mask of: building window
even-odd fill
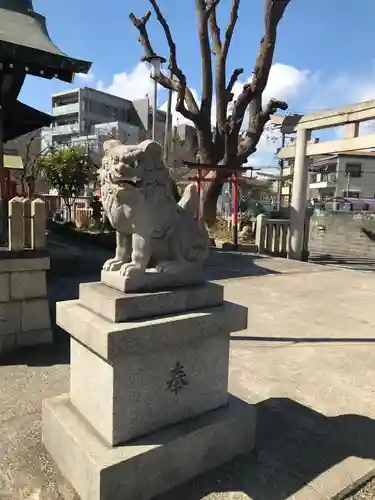
[[[357,191],[344,191],[343,196],[346,198],[359,198],[360,193]]]
[[[346,166],[345,171],[345,175],[353,178],[357,178],[361,177],[362,173],[362,164],[358,163],[347,163]]]

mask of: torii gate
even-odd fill
[[[375,148],[375,134],[363,135],[359,136],[359,123],[375,119],[375,99],[343,107],[315,113],[301,117],[294,129],[296,133],[296,140],[294,144],[281,148],[278,154],[278,159],[294,159],[294,172],[292,190],[292,196],[290,208],[290,234],[289,257],[296,260],[301,260],[303,247],[305,218],[307,203],[308,173],[308,166],[307,159],[312,156]],[[314,143],[309,143],[312,131],[336,127],[345,125],[343,139]]]

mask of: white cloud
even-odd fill
[[[172,120],[174,125],[188,124],[192,125],[192,122],[176,111],[177,97],[177,96],[176,92],[173,92],[172,95],[172,108],[171,106]],[[195,99],[198,104],[200,103],[199,95],[195,89],[191,89],[192,92]],[[160,108],[161,110],[166,111],[167,111],[168,102],[164,102],[164,103]],[[213,109],[214,111],[214,107],[213,105]]]
[[[98,89],[120,97],[132,100],[143,98],[147,95],[152,96],[154,86],[153,82],[150,78],[150,71],[148,67],[145,63],[139,62],[132,71],[115,74],[112,81],[109,85],[105,85],[104,82],[100,81],[96,84]]]
[[[299,70],[292,66],[276,63],[271,68],[268,84],[263,96],[264,103],[268,102],[272,97],[280,100],[288,100],[298,94],[303,86],[307,83],[309,74],[308,70]],[[174,123],[192,123],[175,111],[176,103],[176,95],[173,93],[172,102],[172,113]],[[251,77],[244,81],[237,81],[233,89],[234,101],[241,92],[244,84],[250,81]],[[216,95],[213,99],[212,114],[211,116],[213,125],[216,120]],[[200,103],[199,97],[196,90],[192,89],[193,94],[198,104]],[[164,103],[161,107],[162,111],[167,109],[167,103]]]
[[[313,73],[307,69],[300,69],[286,64],[276,63],[271,67],[269,80],[263,96],[264,105],[272,98],[288,101],[289,105],[289,112],[308,113],[321,109],[325,109],[370,99],[375,99],[375,65],[367,75],[345,74],[328,77],[318,72]],[[101,81],[97,82],[97,88],[104,91],[129,99],[137,99],[153,94],[153,82],[150,78],[148,66],[144,63],[138,63],[132,71],[115,74],[111,83],[107,84]],[[277,143],[277,133],[271,132],[263,134],[259,143],[257,153],[249,159],[250,164],[265,165],[276,164],[275,153],[279,143]],[[175,111],[177,95],[172,93],[172,113],[174,124],[190,123],[184,117]],[[233,90],[235,100],[238,96],[244,83],[251,81],[251,76],[236,83]],[[215,96],[213,96],[212,122],[214,125],[216,117]],[[196,90],[192,89],[193,94],[199,106],[199,95]],[[164,89],[159,95],[164,101],[166,93]],[[161,106],[162,111],[168,109],[165,101]],[[276,138],[276,144],[270,137]],[[82,78],[87,80],[87,75]],[[245,116],[245,126],[247,121]]]
[[[93,82],[95,79],[96,78],[94,73],[91,71],[90,70],[87,74],[81,73],[76,74],[77,78],[78,78],[82,81],[88,83]]]
[[[290,100],[300,93],[302,88],[307,84],[310,73],[308,70],[300,70],[292,66],[285,65],[280,63],[275,63],[271,68],[268,83],[263,96],[263,101],[266,102],[273,98],[280,100]]]

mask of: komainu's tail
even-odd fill
[[[178,204],[182,208],[194,217],[196,215],[199,203],[199,198],[195,184],[191,183],[185,189],[182,197]]]

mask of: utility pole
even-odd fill
[[[246,167],[248,168],[246,169],[250,171],[250,179],[253,179],[253,173],[254,171],[258,171],[262,169],[260,168],[250,167]]]
[[[0,241],[3,242],[6,240],[7,223],[8,215],[8,201],[6,195],[5,182],[4,159],[4,149],[3,138],[4,132],[3,128],[4,114],[2,103],[1,94],[1,90],[4,78],[3,67],[2,62],[0,65]]]
[[[152,114],[152,140],[155,141],[156,139],[156,130],[157,110],[157,82],[155,78],[154,80],[154,85]]]
[[[173,126],[172,121],[171,111],[172,105],[172,90],[169,90],[168,93],[167,111],[166,118],[165,130],[164,143],[164,162],[166,166],[169,166],[169,159],[171,136]],[[172,79],[173,74],[170,70],[170,78]]]
[[[346,197],[349,197],[350,185],[351,178],[350,176],[350,172],[347,172],[347,176],[346,193]]]
[[[158,85],[157,80],[161,73],[161,64],[165,62],[165,59],[157,55],[153,55],[145,59],[150,65],[150,76],[154,83],[153,99],[152,120],[152,140],[156,141],[156,132],[157,110],[157,99]]]
[[[278,185],[277,206],[277,210],[280,210],[281,206],[282,192],[283,179],[284,161],[283,159],[279,159],[279,181]],[[285,139],[286,135],[285,132],[282,132],[281,137],[281,148],[285,148]]]

